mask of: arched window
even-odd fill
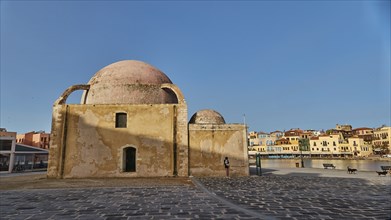
[[[126,172],[136,172],[136,148],[130,147],[128,147],[123,149],[123,171]]]
[[[118,128],[126,128],[127,126],[127,114],[125,113],[116,113],[115,127]]]

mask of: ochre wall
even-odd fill
[[[53,106],[52,117],[51,135],[50,144],[49,157],[47,175],[48,178],[61,178],[63,161],[64,138],[63,133],[64,135],[64,130],[66,117],[66,113],[69,105],[62,105],[64,104],[58,105],[56,104]]]
[[[187,110],[186,103],[181,104],[107,105],[68,105],[64,104],[54,105],[53,110],[51,146],[49,157],[48,178],[75,178],[98,177],[132,177],[181,176],[225,176],[225,170],[223,164],[224,157],[229,157],[231,164],[230,172],[232,176],[249,176],[245,125],[238,124],[210,125],[187,124]],[[123,172],[123,151],[124,147],[133,147],[137,149],[136,162],[136,172]],[[127,128],[115,128],[115,114],[121,112],[127,113]],[[176,148],[176,157],[173,156]]]
[[[245,125],[237,124],[211,125],[189,124],[189,161],[190,175],[195,176],[224,176],[226,175],[223,163],[225,157],[228,157],[230,161],[230,176],[245,176],[249,175],[248,159],[246,137],[246,129]]]
[[[52,133],[54,128],[61,130],[61,125],[65,121],[66,126],[52,142],[58,150],[51,150],[50,154],[48,177],[72,178],[95,177],[172,176],[174,171],[173,143],[174,141],[174,105],[169,105],[164,104],[160,105],[67,105],[66,114],[66,118],[59,121],[57,126],[55,120],[53,120]],[[136,158],[136,172],[123,172],[123,147],[133,147],[137,149]],[[115,114],[119,112],[123,112],[127,113],[127,128],[115,128]],[[55,165],[53,156],[58,158],[59,164]],[[51,163],[58,167],[50,168]],[[60,136],[62,136],[62,142]]]

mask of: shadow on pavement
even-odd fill
[[[322,176],[318,173],[300,172],[296,172],[278,173],[280,171],[276,169],[265,168],[259,169],[258,167],[258,171],[257,173],[257,168],[254,166],[253,166],[249,168],[249,171],[250,175],[267,176],[275,175],[282,176],[308,176],[317,177]]]

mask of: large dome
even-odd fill
[[[191,118],[189,122],[191,124],[225,124],[225,121],[222,115],[214,110],[207,109],[205,110],[201,110],[195,113]]]
[[[130,60],[126,60],[111,64],[98,71],[89,81],[90,89],[82,95],[82,103],[87,104],[156,104],[177,103],[178,101],[176,95],[171,90],[163,89],[161,88],[161,84],[172,84],[171,80],[162,72],[156,68],[150,65],[140,61]]]

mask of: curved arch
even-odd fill
[[[56,100],[54,104],[56,105],[60,105],[65,103],[69,95],[73,92],[77,90],[89,90],[90,86],[91,85],[85,84],[81,84],[77,85],[73,85],[67,88],[60,97]]]
[[[176,97],[177,95],[178,104],[186,104],[186,102],[184,98],[184,96],[180,89],[176,85],[172,84],[164,83],[166,84],[162,84],[161,87],[163,89],[168,89],[175,93]]]

